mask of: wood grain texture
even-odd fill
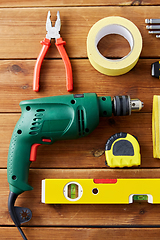
[[[151,178],[149,177],[159,178],[160,174],[160,169],[155,170],[147,169],[146,170],[124,169],[122,175],[122,170],[114,169],[103,170],[87,169],[72,169],[61,169],[53,170],[49,169],[43,170],[31,169],[29,176],[29,183],[34,189],[34,190],[21,194],[16,201],[16,205],[31,208],[33,216],[31,220],[23,225],[32,226],[82,226],[98,226],[102,227],[105,226],[120,227],[140,225],[143,226],[149,225],[153,226],[155,225],[160,226],[160,205],[158,204],[139,203],[127,204],[119,204],[115,205],[109,204],[87,204],[75,204],[71,205],[67,204],[56,204],[50,205],[41,203],[41,180],[48,178],[91,178],[89,179],[98,178]],[[0,212],[1,216],[0,221],[0,225],[13,225],[13,223],[9,216],[7,208],[7,201],[9,189],[8,188],[8,184],[6,178],[7,170],[0,170],[0,177],[3,182],[3,186],[0,186],[1,193]]]
[[[97,2],[96,0],[64,0],[66,1],[60,0],[54,0],[54,2],[51,0],[47,0],[44,2],[43,0],[37,1],[39,0],[32,0],[34,1],[29,0],[17,1],[11,0],[7,1],[1,0],[0,5],[0,7],[6,7],[10,8],[11,6],[14,7],[53,7],[76,6],[136,6],[143,5],[141,6],[148,5],[159,5],[159,1],[157,0],[150,0],[146,1],[140,0],[128,1],[124,1],[112,0],[114,1],[109,0],[105,1],[106,0],[101,0]]]
[[[58,95],[71,94],[66,91],[66,75],[63,63],[53,41],[51,46],[42,65],[40,77],[40,92],[36,93],[32,91],[33,72],[36,59],[41,49],[40,41],[44,39],[46,34],[45,26],[48,9],[50,10],[53,24],[56,19],[57,10],[60,11],[62,24],[61,35],[66,42],[66,50],[71,60],[74,82],[74,89],[73,94],[80,93],[95,92],[99,96],[129,95],[133,98],[139,98],[145,103],[142,111],[126,117],[120,117],[100,118],[99,126],[88,136],[82,139],[61,141],[57,142],[50,146],[39,146],[36,162],[32,163],[29,173],[29,184],[34,187],[33,191],[25,192],[18,197],[16,205],[31,208],[34,217],[22,227],[28,239],[66,239],[113,240],[117,239],[130,240],[150,239],[158,240],[160,235],[160,204],[136,203],[127,205],[46,205],[41,203],[41,180],[47,178],[160,178],[160,159],[153,159],[152,148],[152,103],[153,95],[160,95],[160,80],[151,77],[151,64],[160,58],[160,41],[153,36],[149,35],[146,29],[145,18],[159,18],[160,4],[158,0],[141,1],[95,0],[53,0],[34,0],[8,1],[0,0],[0,6],[0,130],[1,141],[0,148],[1,153],[0,158],[0,239],[22,239],[10,218],[7,205],[9,189],[7,178],[7,157],[11,136],[16,123],[20,117],[21,110],[18,103],[23,100]],[[119,16],[127,18],[139,28],[143,39],[143,49],[139,60],[135,67],[127,74],[116,77],[110,77],[99,73],[92,67],[87,57],[86,41],[89,30],[98,20],[110,16]],[[104,149],[107,139],[113,134],[120,131],[127,132],[138,137],[141,150],[142,163],[140,168],[126,169],[110,169],[106,167],[105,162]],[[109,58],[120,58],[130,51],[128,44],[121,36],[109,36],[102,38],[98,46],[101,53]],[[143,228],[133,228],[140,224]]]
[[[40,91],[37,93],[32,90],[33,82],[33,73],[35,61],[29,60],[21,61],[23,60],[2,60],[0,63],[0,82],[1,86],[0,91],[0,112],[21,112],[19,105],[20,101],[43,97],[67,94],[66,85],[66,75],[63,62],[62,60],[46,60],[43,62],[40,76]],[[77,59],[71,61],[73,71],[74,89],[73,94],[78,93],[95,92],[99,96],[111,96],[112,98],[116,95],[129,95],[133,98],[138,98],[145,103],[142,112],[151,112],[152,108],[153,95],[158,95],[160,92],[160,83],[159,79],[153,78],[151,75],[151,64],[157,60],[155,59],[140,59],[134,68],[127,74],[115,77],[107,76],[95,70],[87,59]]]
[[[98,239],[105,240],[107,236],[107,240],[114,240],[112,239],[122,240],[120,239],[126,240],[130,239],[131,240],[141,240],[142,238],[146,240],[152,239],[153,240],[159,240],[159,237],[160,231],[158,228],[154,229],[149,228],[147,229],[144,228],[138,229],[133,228],[129,229],[125,228],[121,229],[113,228],[114,229],[100,228],[58,228],[48,227],[50,228],[42,227],[33,227],[35,228],[22,227],[28,238],[28,239],[41,240],[46,239],[46,235],[48,240],[58,240],[56,239],[64,240],[64,239],[68,240],[72,239],[77,240],[85,239],[83,240],[96,240]],[[20,235],[16,228],[7,227],[3,227],[1,228],[0,229],[0,235],[4,237],[0,239],[8,240],[12,240],[13,238],[13,234],[15,240],[19,240],[20,239]]]
[[[67,52],[70,58],[86,58],[87,56],[86,41],[89,30],[97,21],[105,17],[112,16],[120,16],[128,19],[134,23],[139,29],[143,38],[143,47],[141,57],[159,57],[160,55],[158,50],[160,47],[160,42],[153,36],[149,35],[146,29],[145,18],[159,18],[160,6],[143,6],[143,11],[141,6],[131,7],[117,7],[77,7],[73,8],[69,7],[62,7],[60,10],[62,24],[61,35],[66,42],[67,42],[66,47]],[[41,47],[40,42],[45,38],[46,32],[45,27],[47,14],[48,10],[51,10],[53,24],[56,19],[56,15],[58,8],[8,8],[4,9],[0,9],[0,30],[1,34],[0,43],[0,59],[36,59],[40,51]],[[53,42],[46,56],[48,58],[60,58],[59,54],[55,46]]]

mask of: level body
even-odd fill
[[[148,203],[159,204],[160,202],[160,179],[46,179],[42,181],[42,203],[51,204],[127,204],[132,203],[136,196],[139,198],[147,199]]]

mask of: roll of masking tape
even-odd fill
[[[142,49],[142,37],[139,30],[138,29],[132,22],[124,18],[116,16],[110,16],[112,17],[107,17],[95,23],[90,30],[87,39],[87,52],[90,62],[95,69],[104,74],[111,76],[115,76],[124,74],[131,70],[134,67],[138,60]],[[131,51],[127,55],[120,59],[116,60],[109,59],[104,57],[99,51],[97,47],[98,43],[104,36],[105,36],[111,34],[117,34],[123,36],[129,43]]]

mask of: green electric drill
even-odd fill
[[[109,117],[113,114],[117,116],[124,115],[130,115],[132,110],[139,110],[143,107],[143,103],[138,99],[131,100],[129,96],[117,96],[112,99],[108,96],[99,97],[94,93],[86,93],[84,94],[66,95],[43,98],[25,101],[21,101],[20,105],[22,112],[21,116],[15,127],[11,140],[9,148],[7,170],[7,174],[10,190],[8,202],[8,206],[11,217],[15,224],[18,228],[24,240],[26,238],[20,227],[22,223],[29,221],[32,215],[31,211],[27,208],[16,207],[14,206],[17,196],[23,192],[34,189],[28,184],[29,167],[31,163],[36,160],[36,155],[37,147],[42,144],[46,144],[50,145],[59,140],[72,139],[83,137],[89,134],[96,128],[99,123],[99,117],[103,116],[105,117]]]

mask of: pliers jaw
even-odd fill
[[[50,18],[51,16],[50,11],[48,11],[47,19],[46,24],[46,32],[47,30],[46,38],[50,40],[53,38],[55,38],[55,40],[59,38],[60,38],[60,32],[59,34],[61,26],[60,14],[58,10],[57,13],[57,19],[55,23],[55,25],[56,26],[52,27],[52,23]]]

